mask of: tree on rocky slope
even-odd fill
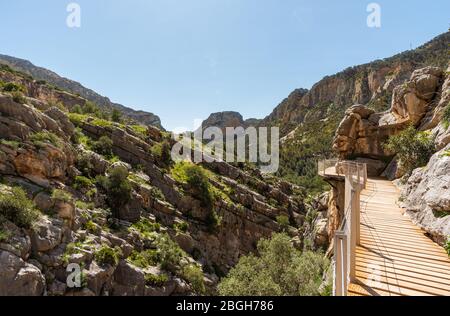
[[[329,265],[328,261],[321,253],[305,252],[300,252],[294,248],[288,236],[284,234],[276,234],[270,239],[263,239],[258,244],[258,256],[251,254],[241,258],[236,267],[232,269],[227,277],[222,280],[218,287],[220,295],[243,296],[303,296],[326,295],[326,291],[321,290],[322,278]]]

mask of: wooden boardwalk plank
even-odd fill
[[[404,216],[405,211],[400,208],[397,204],[399,193],[396,187],[390,181],[379,179],[368,179],[367,189],[361,193],[361,245],[356,248],[356,282],[348,284],[348,296],[393,296],[406,295],[410,296],[445,295],[450,296],[450,260],[444,249],[428,238],[423,230],[413,224],[410,219]]]

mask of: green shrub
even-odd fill
[[[286,231],[288,228],[290,224],[289,217],[285,215],[281,215],[276,217],[277,222],[280,226],[283,231]]]
[[[78,190],[86,190],[91,189],[94,185],[92,180],[84,176],[76,176],[75,180],[74,181],[74,188]]]
[[[7,230],[3,230],[0,226],[0,243],[7,243],[9,239],[11,236],[10,232],[6,231]]]
[[[170,166],[172,162],[171,153],[171,147],[169,141],[165,140],[164,141],[160,143],[156,143],[156,144],[152,146],[151,151],[152,155],[157,158],[158,162],[161,166],[166,167]]]
[[[37,132],[30,135],[29,139],[35,146],[40,147],[44,147],[44,143],[50,144],[58,148],[62,148],[63,144],[61,140],[58,136],[51,132],[45,131],[40,131],[42,132]]]
[[[314,296],[327,294],[319,291],[322,281],[323,272],[328,269],[329,263],[325,256],[320,253],[306,252],[302,253],[294,248],[289,237],[285,234],[274,234],[272,239],[262,239],[258,244],[258,256],[252,254],[242,257],[239,262],[219,284],[218,289],[220,295],[232,296]]]
[[[87,221],[84,225],[84,229],[90,233],[91,233],[95,234],[98,230],[98,226],[91,220]]]
[[[109,205],[116,211],[119,208],[128,203],[131,198],[132,192],[132,186],[128,178],[129,171],[125,167],[119,166],[110,171],[109,175],[106,177],[102,176],[98,176],[96,179],[98,184],[107,192]]]
[[[21,84],[10,82],[5,84],[4,83],[2,90],[5,92],[19,92],[26,93],[27,91],[26,87]]]
[[[169,235],[163,234],[157,237],[156,243],[158,250],[160,258],[161,267],[169,271],[174,272],[179,268],[181,259],[185,256],[184,251],[180,248],[178,244],[171,239]]]
[[[71,110],[70,112],[73,113],[79,114],[83,114],[82,107],[78,104],[76,104]]]
[[[147,286],[154,287],[160,287],[164,286],[164,284],[168,282],[169,279],[167,275],[166,274],[156,275],[151,274],[147,274],[146,276],[145,274],[145,281]]]
[[[121,256],[122,256],[122,252],[120,248],[116,247],[112,248],[106,245],[102,245],[100,249],[96,251],[94,256],[96,261],[101,265],[105,266],[106,265],[110,265],[114,266],[118,264]]]
[[[0,192],[0,217],[3,217],[12,222],[18,226],[27,229],[32,227],[33,223],[37,221],[40,216],[40,212],[36,208],[34,204],[27,196],[24,190],[18,187],[11,188],[11,192]]]
[[[114,109],[111,114],[111,119],[113,122],[120,123],[122,120],[122,114],[118,109]]]
[[[52,200],[56,201],[60,201],[68,203],[73,201],[73,198],[71,194],[63,190],[58,189],[54,189],[52,192]]]
[[[94,203],[87,203],[83,201],[79,200],[78,199],[75,203],[76,208],[83,210],[93,209],[95,207]]]
[[[205,170],[201,167],[197,165],[187,162],[178,162],[172,170],[172,174],[177,181],[184,183],[188,185],[192,194],[201,201],[203,206],[207,207],[212,208],[214,200],[212,190],[209,183],[208,176]]]
[[[204,294],[205,292],[204,276],[201,268],[195,265],[188,265],[182,268],[182,278],[188,282],[192,287],[193,290],[198,294]]]
[[[186,233],[188,230],[189,226],[187,222],[183,221],[182,222],[178,222],[174,224],[174,228],[177,232],[178,231]]]
[[[139,232],[145,237],[148,237],[150,233],[157,232],[159,232],[161,227],[159,223],[155,223],[149,220],[150,219],[143,218],[138,222],[132,225],[132,228],[136,229]]]
[[[152,266],[156,266],[160,261],[159,251],[155,250],[146,250],[141,252],[133,251],[129,258],[127,259],[128,261],[129,262],[137,267],[144,269]]]
[[[98,141],[93,142],[92,146],[92,150],[99,154],[109,157],[113,156],[113,152],[112,151],[113,147],[113,143],[111,139],[107,136],[101,136]]]
[[[26,99],[23,93],[19,91],[15,91],[11,93],[12,98],[14,102],[21,104],[25,104],[26,103]]]
[[[409,174],[415,169],[426,165],[435,150],[434,142],[427,132],[419,132],[412,126],[409,127],[401,132],[397,135],[391,136],[385,146],[390,151],[397,153],[401,166],[406,173]]]

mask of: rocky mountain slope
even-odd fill
[[[258,240],[284,230],[302,248],[302,228],[306,213],[301,189],[276,178],[263,177],[256,169],[240,169],[223,162],[196,165],[186,162],[171,161],[170,152],[173,142],[168,134],[154,127],[141,125],[124,118],[110,121],[111,116],[96,107],[85,99],[3,66],[0,73],[0,295],[170,295],[214,293],[219,278],[238,262],[239,257],[254,251]],[[80,286],[71,289],[67,281],[74,264],[80,268]]]
[[[60,89],[82,97],[85,99],[95,103],[109,111],[113,109],[118,109],[126,116],[142,124],[147,125],[155,126],[161,129],[162,128],[160,118],[155,114],[143,111],[137,111],[117,103],[112,102],[109,98],[100,95],[94,91],[86,87],[75,81],[62,77],[55,73],[47,69],[40,67],[34,65],[29,61],[9,56],[0,54],[0,64],[8,65],[11,68],[29,75],[39,81],[44,81]]]
[[[243,122],[240,114],[214,114],[204,122],[204,126],[212,126],[217,123],[222,128],[226,122],[234,126],[238,122],[244,126],[279,126],[282,136],[282,144],[280,162],[281,168],[277,175],[304,187],[313,194],[320,192],[325,188],[324,183],[317,177],[316,164],[318,159],[334,156],[333,148],[333,138],[340,122],[345,117],[345,112],[352,104],[364,104],[376,112],[384,111],[389,109],[394,88],[407,81],[415,70],[425,66],[434,66],[445,70],[448,62],[448,44],[450,40],[450,32],[446,32],[416,49],[399,54],[392,57],[349,68],[337,74],[326,77],[314,85],[311,90],[303,89],[298,89],[294,91],[274,109],[272,113],[261,120],[251,120]]]

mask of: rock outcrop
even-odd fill
[[[385,144],[390,137],[397,134],[409,125],[418,126],[427,113],[433,109],[432,104],[439,102],[440,96],[439,92],[443,81],[443,71],[434,67],[428,67],[414,71],[409,81],[395,88],[392,100],[391,108],[388,112],[378,113],[362,105],[355,105],[349,108],[336,133],[333,149],[337,151],[341,159],[350,159],[354,157],[362,158],[368,165],[369,175],[376,176],[381,174],[387,165],[384,161],[390,161],[395,154],[386,148]]]
[[[450,235],[450,143],[447,147],[436,153],[430,160],[428,164],[425,168],[416,169],[407,181],[405,185],[399,184],[402,188],[402,206],[407,209],[407,213],[415,223],[424,229],[437,243],[444,244]]]

